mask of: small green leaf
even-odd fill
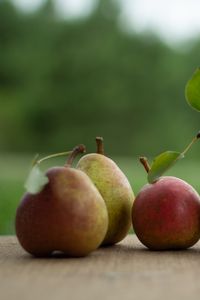
[[[199,111],[200,111],[200,68],[198,68],[195,72],[192,77],[188,82],[186,86],[185,93],[186,98],[189,104],[190,105],[195,109]]]
[[[29,174],[27,179],[25,183],[25,187],[27,191],[28,192],[32,194],[36,194],[40,192],[43,188],[49,181],[48,177],[42,172],[37,164],[35,165],[34,165]]]
[[[163,153],[162,153],[156,157],[153,161],[151,168],[148,174],[148,181],[149,183],[153,183],[155,181],[161,176],[162,176],[164,172],[168,169],[178,160],[183,158],[184,156],[182,153],[178,152],[171,151],[167,151]]]

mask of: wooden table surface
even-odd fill
[[[24,300],[35,299],[49,300],[53,299],[57,300],[61,299],[70,300],[102,300],[106,299],[113,300],[123,299],[149,300],[198,299],[200,298],[200,243],[196,244],[193,248],[185,251],[177,251],[155,252],[147,250],[142,246],[134,235],[129,235],[124,241],[115,246],[107,248],[101,248],[84,258],[68,258],[64,257],[42,258],[34,258],[27,254],[19,245],[16,237],[0,237],[0,300],[8,300],[17,299]]]

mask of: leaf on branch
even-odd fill
[[[200,68],[198,68],[195,72],[192,77],[188,82],[185,89],[185,96],[187,101],[191,107],[199,111],[200,111]]]
[[[162,153],[156,157],[153,161],[151,168],[148,174],[148,182],[151,183],[155,182],[159,177],[163,175],[166,171],[180,159],[181,159],[185,156],[182,153],[173,151],[167,151],[163,153]]]
[[[28,192],[32,194],[36,194],[40,192],[43,188],[49,181],[48,177],[42,172],[37,164],[35,165],[34,165],[29,174],[27,179],[25,183],[25,188],[27,191]]]

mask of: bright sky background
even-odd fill
[[[119,0],[122,5],[122,18],[125,22],[133,27],[136,31],[151,30],[156,32],[167,40],[172,42],[177,41],[181,41],[188,38],[192,38],[194,36],[200,35],[200,0]],[[76,17],[80,15],[82,16],[88,14],[95,4],[96,0],[57,0],[57,3],[60,10],[69,17]],[[12,0],[25,10],[35,9],[43,0]]]

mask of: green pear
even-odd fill
[[[62,167],[54,167],[49,169],[46,174],[48,178],[48,182],[40,192],[36,194],[26,193],[23,198],[17,210],[16,217],[16,232],[19,242],[26,251],[35,256],[46,256],[50,255],[55,251],[60,251],[70,256],[84,256],[88,254],[99,246],[104,238],[107,231],[108,223],[108,216],[106,206],[102,197],[88,176],[80,170],[77,170],[71,167],[71,163],[77,153],[82,152],[85,148],[81,145],[75,148],[66,165]]]
[[[107,232],[105,237],[101,245],[111,245],[116,243],[122,240],[127,234],[130,228],[132,222],[131,219],[131,214],[134,198],[134,194],[128,180],[124,174],[114,161],[104,155],[103,142],[103,138],[98,137],[96,138],[97,148],[97,153],[88,154],[82,157],[79,161],[77,167],[80,170],[84,171],[91,179],[99,191],[103,198],[105,202],[108,211],[108,215],[109,223]]]

